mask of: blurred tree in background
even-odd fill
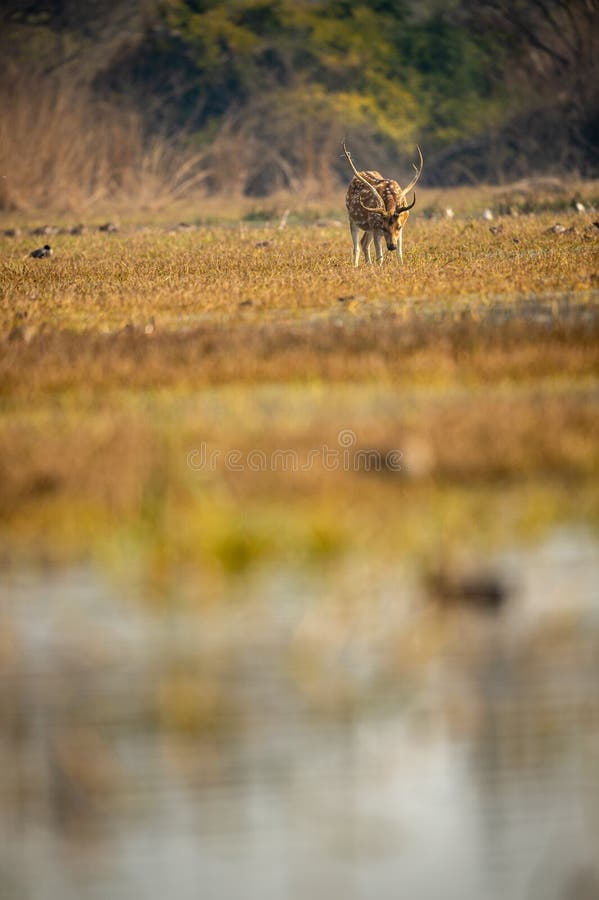
[[[532,172],[576,170],[587,176],[598,171],[599,0],[445,0],[372,0],[224,0],[5,0],[2,13],[0,92],[4,104],[14,103],[13,83],[28,84],[22,102],[33,93],[39,103],[73,88],[93,106],[135,118],[142,143],[160,136],[201,157],[204,184],[216,191],[224,189],[223,172],[235,172],[237,190],[259,195],[280,188],[320,191],[348,173],[338,157],[340,140],[346,135],[360,164],[396,171],[413,157],[416,141],[425,148],[427,182],[449,184],[480,180],[510,180]],[[8,152],[0,146],[2,165]]]

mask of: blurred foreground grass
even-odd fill
[[[599,233],[592,216],[563,210],[494,218],[413,218],[406,229],[404,268],[389,256],[382,267],[351,269],[348,230],[331,219],[278,226],[278,219],[178,227],[125,225],[115,234],[0,237],[0,529],[3,563],[95,558],[163,585],[185,573],[203,573],[203,597],[217,596],[224,578],[270,560],[318,564],[340,555],[415,559],[423,565],[451,553],[524,540],[561,521],[599,521],[599,291],[597,253]],[[48,240],[55,250],[51,260],[32,260],[26,253]],[[448,206],[451,198],[438,195],[436,207]]]

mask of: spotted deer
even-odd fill
[[[371,263],[370,247],[374,240],[377,261],[382,265],[384,256],[383,237],[389,251],[397,251],[398,262],[403,263],[402,244],[403,229],[416,200],[415,193],[411,204],[405,204],[407,194],[413,189],[421,174],[423,166],[423,156],[418,146],[419,166],[413,165],[416,175],[404,190],[395,180],[385,179],[378,171],[368,171],[358,172],[353,163],[349,152],[343,142],[343,151],[354,174],[347,191],[346,201],[353,244],[353,266],[358,267],[361,247],[367,263]],[[359,231],[365,232],[360,239]],[[373,198],[376,205],[372,204]]]

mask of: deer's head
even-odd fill
[[[412,203],[408,205],[397,204],[394,210],[390,212],[382,203],[380,207],[366,207],[360,199],[361,205],[369,212],[375,214],[380,214],[382,223],[381,228],[384,235],[388,251],[396,251],[400,232],[408,218],[409,212],[414,206],[416,201],[415,192]]]

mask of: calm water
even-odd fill
[[[306,898],[583,899],[599,897],[599,544],[587,532],[561,531],[535,547],[504,554],[491,561],[511,585],[511,598],[497,614],[459,605],[448,611],[427,600],[414,575],[402,569],[384,571],[367,562],[319,573],[280,569],[234,584],[227,602],[216,607],[187,602],[152,606],[89,569],[12,574],[3,578],[0,599],[0,898],[68,900],[175,897],[208,900]]]

